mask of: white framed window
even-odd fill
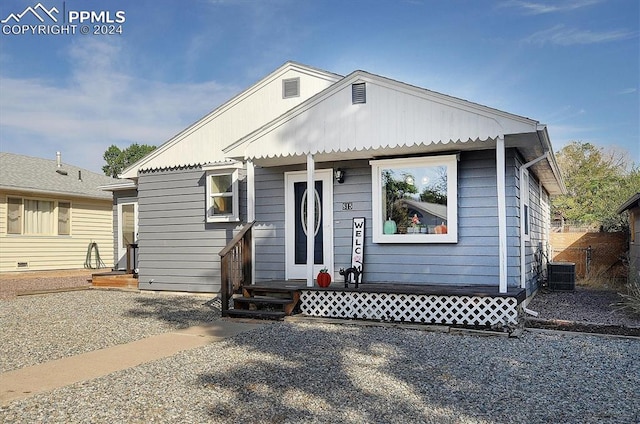
[[[230,222],[239,221],[239,204],[238,169],[242,165],[231,165],[225,164],[224,167],[220,166],[212,166],[205,168],[206,172],[206,222]]]
[[[373,230],[372,239],[374,243],[457,243],[457,155],[447,155],[410,158],[374,160],[370,162],[372,169],[372,210]]]
[[[7,234],[24,235],[70,235],[71,227],[71,202],[57,201],[46,199],[11,197],[7,197],[7,204],[8,217],[7,224]]]

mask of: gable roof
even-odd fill
[[[59,195],[108,200],[112,199],[112,194],[99,189],[98,186],[114,184],[117,180],[79,167],[63,163],[58,168],[56,160],[44,159],[9,153],[0,152],[0,189],[4,190],[21,191],[41,195]]]
[[[359,70],[358,70],[252,133],[224,149],[228,156],[258,159],[305,155],[309,154],[385,150],[422,145],[458,143],[493,140],[506,134],[531,133],[536,131],[539,122],[533,120]],[[351,104],[351,85],[365,82],[367,95],[366,104]]]
[[[310,90],[314,94],[342,78],[342,76],[295,62],[289,61],[253,85],[220,106],[179,133],[140,160],[130,166],[121,173],[120,178],[136,178],[139,171],[194,166],[218,161],[224,159],[221,150],[225,146],[268,122],[287,109],[311,96],[304,93]],[[281,105],[259,103],[251,106],[251,112],[239,112],[238,106],[271,84],[283,78],[295,77],[309,78],[316,84],[301,84],[301,95],[289,98]],[[223,117],[232,120],[215,127],[218,118]],[[235,112],[239,116],[232,116]],[[316,89],[310,86],[317,85]]]
[[[517,147],[526,163],[545,155],[547,160],[536,163],[532,168],[550,194],[559,194],[566,191],[551,146],[546,127],[531,119],[359,70],[354,72],[245,137],[226,147],[224,151],[229,158],[252,159],[265,165],[273,164],[303,163],[307,154],[316,155],[316,161],[329,161],[373,158],[378,156],[420,154],[449,151],[473,150],[493,148],[498,137],[504,137],[506,147]],[[352,104],[352,85],[365,83],[366,104]]]

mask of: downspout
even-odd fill
[[[548,158],[549,152],[545,151],[543,155],[522,165],[519,172],[520,184],[520,210],[521,214],[520,227],[520,264],[521,284],[521,288],[526,288],[526,257],[525,253],[526,247],[524,223],[524,197],[522,194],[523,187],[522,186],[522,182],[524,178],[524,172],[533,165],[543,160]]]
[[[246,165],[247,171],[246,169],[247,174],[246,178],[247,184],[247,222],[251,222],[255,221],[255,168],[252,160],[247,160]],[[251,263],[252,265],[251,284],[254,285],[256,276],[255,255],[255,227],[250,230],[253,232],[251,239],[252,246],[251,247]]]
[[[314,179],[315,169],[315,164],[313,155],[310,152],[307,156],[307,228],[307,273],[306,277],[307,283],[307,287],[313,287],[314,283],[314,278],[315,238],[315,183]]]
[[[499,248],[499,293],[507,293],[507,237],[506,202],[506,190],[505,183],[506,175],[505,146],[504,135],[499,135],[496,140],[496,158],[497,190],[498,222]]]

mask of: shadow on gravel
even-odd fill
[[[630,353],[634,348],[629,340],[612,342],[597,338],[565,337],[540,335],[519,339],[455,336],[404,329],[278,323],[237,336],[229,341],[224,349],[237,349],[237,364],[230,369],[224,364],[221,371],[200,374],[198,385],[210,390],[209,417],[216,422],[352,422],[382,423],[397,422],[596,422],[632,422],[639,406],[619,399],[632,398],[640,380],[631,370],[639,370]]]
[[[169,323],[177,328],[181,329],[200,324],[213,322],[221,318],[220,303],[217,299],[208,300],[205,298],[197,298],[185,296],[145,296],[135,299],[139,306],[128,311],[126,316],[133,318],[152,318]]]

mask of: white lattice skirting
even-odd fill
[[[302,290],[300,300],[301,313],[308,316],[339,318],[413,322],[418,323],[472,325],[518,324],[517,299],[511,297],[490,297],[443,295],[430,295],[327,291],[308,291]]]

